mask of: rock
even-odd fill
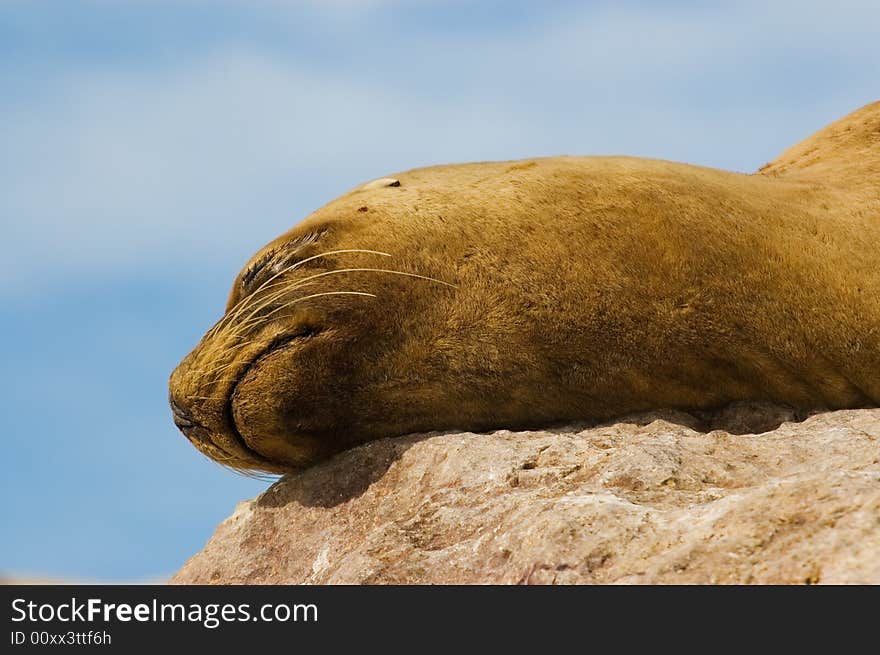
[[[674,412],[627,417],[614,423],[542,431],[413,435],[369,443],[301,473],[282,478],[256,499],[242,503],[218,528],[202,552],[193,556],[171,580],[176,584],[213,583],[865,583],[880,584],[880,409],[835,411],[804,418],[777,408],[746,406],[705,418]],[[749,425],[771,430],[757,434],[745,432]]]

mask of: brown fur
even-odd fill
[[[236,280],[225,317],[184,360],[171,377],[171,396],[185,433],[206,455],[236,468],[281,471],[305,466],[356,443],[383,437],[428,430],[519,428],[661,408],[703,409],[743,400],[766,400],[801,407],[854,407],[880,404],[880,103],[874,103],[822,130],[752,176],[664,161],[621,157],[567,157],[433,167],[405,172],[344,194],[262,249]],[[387,269],[425,278],[372,270],[320,275],[298,289],[295,284],[317,274],[351,268]],[[379,250],[387,255],[359,252],[324,254],[345,249]],[[338,292],[370,294],[303,297]]]

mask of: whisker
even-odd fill
[[[224,370],[229,367],[234,365],[236,361],[233,361],[206,369],[191,369],[193,374],[197,374],[204,375],[218,371]],[[254,343],[254,340],[249,339],[228,346],[224,346],[224,349],[227,354],[234,352]],[[272,294],[271,299],[283,296],[287,291]],[[204,341],[210,337],[212,333],[210,330],[201,340]],[[312,283],[305,283],[307,284],[297,285],[295,288],[302,286],[312,286]],[[237,331],[230,335],[228,335],[233,337],[237,335]]]
[[[293,284],[289,289],[277,292],[266,299],[256,307],[253,310],[238,326],[241,327],[249,325],[252,318],[261,310],[286,293],[291,292],[318,278],[350,272],[372,272],[385,273],[426,280],[445,285],[457,289],[457,285],[435,278],[423,275],[388,269],[370,268],[347,268],[322,272],[302,279]],[[233,335],[240,334],[240,330],[236,330]],[[265,319],[265,317],[260,317],[257,323]],[[269,314],[275,313],[274,311]]]
[[[190,374],[205,375],[219,371],[222,371],[238,363],[234,360],[208,368],[190,368]],[[226,354],[233,352],[244,347],[255,343],[254,339],[248,339],[238,343],[224,348]]]
[[[237,474],[247,478],[264,482],[275,481],[280,477],[280,474],[275,474],[239,467],[227,464],[220,464],[225,468]]]
[[[367,249],[341,249],[337,250],[323,252],[298,261],[291,265],[280,270],[266,280],[256,289],[247,296],[242,303],[242,307],[236,312],[230,312],[209,331],[206,337],[215,333],[240,313],[248,303],[248,299],[253,297],[262,290],[271,282],[283,274],[288,272],[310,261],[323,257],[336,254],[355,253],[359,253],[374,254],[382,256],[391,257],[389,253]]]
[[[323,256],[334,254],[353,252],[368,253],[390,257],[390,254],[379,251],[360,249],[347,249],[345,250],[330,251],[306,258],[280,270],[263,282],[259,287],[249,294],[248,298],[254,298],[258,293],[266,288],[268,284],[280,276],[292,270],[303,264]],[[308,281],[307,279],[299,282]]]
[[[211,443],[210,448],[213,454],[209,454],[200,448],[196,448],[203,456],[207,458],[215,464],[242,476],[253,479],[263,481],[273,481],[282,475],[247,468],[231,463],[241,461],[240,459],[224,451]]]
[[[274,474],[262,471],[250,469],[230,463],[234,461],[240,461],[235,457],[225,453],[221,456],[212,456],[201,453],[216,464],[239,475],[252,479],[263,481],[270,481],[278,478],[281,474]]]
[[[270,305],[276,300],[293,291],[306,286],[312,286],[313,283],[302,280],[293,284],[285,283],[277,283],[277,286],[282,286],[284,288],[271,294],[267,297],[262,299],[245,318],[243,321],[239,322],[239,327],[243,325],[247,325],[254,316],[261,310]],[[239,332],[236,330],[231,334],[235,335]]]
[[[290,288],[292,283],[289,281],[279,281],[273,283],[266,286],[261,289],[263,291],[267,291],[271,289],[282,287],[283,288]]]
[[[190,371],[190,374],[206,375],[212,373],[224,370],[233,366],[239,362],[232,361],[207,369],[195,369]],[[240,348],[242,344],[236,344],[235,346],[231,346],[228,350],[234,350]],[[253,343],[253,341],[249,339],[248,343]]]
[[[296,303],[315,298],[324,296],[339,295],[353,295],[377,298],[376,294],[364,292],[348,291],[335,291],[333,292],[326,292],[318,293],[296,298],[289,302],[283,304],[264,315],[257,318],[253,323],[258,323],[266,320],[270,316]],[[241,334],[241,328],[249,327],[249,322],[253,314],[237,326],[239,329],[229,335],[233,337]]]
[[[301,282],[304,282],[318,278],[331,275],[348,272],[375,272],[386,273],[427,280],[439,283],[452,288],[458,288],[458,285],[441,280],[428,276],[390,269],[368,268],[350,268],[346,269],[337,269],[313,275],[303,279]]]
[[[333,292],[324,292],[298,298],[282,305],[268,313],[265,317],[260,317],[261,321],[269,316],[291,305],[301,301],[322,296],[337,295],[353,295],[371,297],[376,298],[375,294],[363,292],[343,291],[337,291]],[[202,376],[206,376],[213,373],[218,373],[243,362],[233,361],[207,369],[195,369],[191,371],[191,374]],[[253,344],[253,340],[249,340],[239,344],[230,347],[226,350],[230,351],[238,349],[243,345]],[[212,379],[202,382],[203,385],[211,385],[221,380],[223,376],[217,376]],[[213,397],[203,397],[189,396],[194,399],[213,400]],[[247,322],[243,322],[237,327],[241,328],[247,326]],[[237,336],[238,332],[234,332],[228,336],[232,337]]]

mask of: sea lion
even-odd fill
[[[770,401],[798,407],[850,408],[880,404],[880,103],[871,104],[822,130],[752,175],[669,162],[626,157],[560,157],[422,168],[382,178],[345,193],[260,250],[236,277],[224,316],[172,373],[169,390],[175,422],[199,451],[237,470],[289,471],[305,467],[350,446],[378,438],[432,430],[521,429],[659,408],[708,409],[739,401]]]

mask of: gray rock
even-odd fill
[[[611,424],[542,431],[413,435],[366,444],[301,473],[283,478],[254,500],[240,503],[205,546],[172,579],[172,583],[559,583],[880,583],[880,409],[836,411],[803,418],[781,409],[748,405],[710,417],[670,412],[627,417]],[[749,434],[749,425],[771,431]]]

